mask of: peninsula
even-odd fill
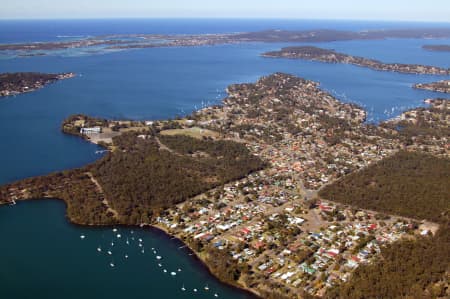
[[[440,80],[442,81],[427,83],[419,83],[412,86],[417,89],[422,89],[439,92],[446,93],[450,93],[450,80]]]
[[[341,102],[320,88],[318,83],[282,73],[260,78],[256,83],[235,84],[228,87],[228,95],[221,105],[204,108],[180,119],[153,121],[108,120],[84,115],[73,115],[63,122],[62,131],[102,145],[108,153],[98,161],[84,167],[23,180],[0,187],[0,203],[6,204],[19,200],[47,198],[58,198],[66,201],[68,217],[72,222],[87,225],[125,224],[157,227],[185,242],[219,279],[225,282],[248,290],[264,298],[357,298],[360,290],[351,284],[372,272],[371,281],[378,281],[371,267],[383,268],[399,247],[403,253],[411,246],[431,253],[420,263],[416,263],[418,251],[403,255],[402,266],[414,268],[415,277],[394,277],[402,280],[399,296],[415,295],[410,291],[419,289],[426,294],[435,290],[448,290],[444,282],[449,258],[444,236],[448,233],[447,221],[450,192],[445,182],[450,166],[448,100],[430,101],[431,107],[405,111],[405,116],[376,126],[364,123],[366,111],[355,105]],[[383,175],[393,178],[396,185],[394,197],[389,187],[383,188]],[[426,190],[432,189],[427,202],[409,186]],[[376,286],[374,297],[386,297],[383,286]],[[378,193],[365,194],[368,185]],[[402,205],[410,196],[414,197],[410,205]],[[409,175],[403,180],[398,180],[404,170]],[[356,176],[354,185],[349,179]]]
[[[383,30],[353,31],[331,30],[322,29],[312,30],[291,31],[281,30],[268,30],[256,32],[212,34],[174,35],[148,34],[133,34],[105,35],[59,42],[42,42],[10,44],[0,44],[0,53],[12,54],[19,57],[38,56],[46,55],[52,51],[61,50],[84,49],[90,51],[136,49],[142,48],[199,46],[225,44],[256,42],[290,42],[294,43],[317,42],[343,41],[356,40],[369,40],[391,38],[446,38],[450,37],[450,30],[447,28],[427,28],[425,29],[403,29]]]
[[[75,76],[75,73],[48,74],[44,73],[22,72],[18,73],[6,73],[0,74],[0,97],[15,95],[36,90],[41,88],[56,81],[71,78]]]
[[[432,51],[443,52],[450,52],[450,45],[424,45],[422,48],[426,50]]]
[[[341,63],[357,65],[358,66],[370,68],[379,71],[387,71],[404,73],[415,74],[446,75],[450,75],[450,69],[448,69],[432,66],[413,64],[391,63],[384,63],[380,61],[372,59],[340,53],[333,50],[320,48],[312,46],[301,46],[297,47],[285,47],[278,51],[273,51],[262,54],[263,57],[282,58],[299,59],[317,61],[329,63]]]

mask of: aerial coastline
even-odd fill
[[[450,1],[332,1],[239,1],[140,1],[49,1],[23,0],[5,2],[0,11],[0,240],[0,298],[10,299],[145,299],[450,299]]]
[[[426,50],[440,52],[450,52],[450,45],[424,45],[422,48]]]
[[[427,83],[418,83],[413,85],[413,88],[420,89],[428,90],[438,92],[446,93],[450,93],[450,80],[440,80],[442,81]]]
[[[34,91],[54,82],[75,77],[74,73],[46,74],[46,73],[18,72],[20,73],[0,73],[0,97],[14,96],[20,94]]]
[[[62,125],[63,132],[79,136],[102,145],[109,151],[103,160],[88,167],[21,181],[0,188],[0,202],[7,203],[16,200],[49,197],[59,197],[67,202],[69,219],[76,223],[95,225],[126,224],[133,225],[152,225],[180,238],[205,262],[209,269],[222,280],[249,290],[260,295],[269,295],[269,288],[240,268],[236,261],[242,259],[254,271],[263,264],[255,264],[252,255],[243,254],[235,260],[215,249],[205,249],[220,241],[224,249],[233,251],[237,250],[230,240],[251,237],[247,243],[254,247],[255,234],[268,236],[272,233],[264,228],[267,224],[280,222],[288,231],[295,230],[294,235],[287,234],[293,243],[305,231],[313,232],[322,227],[331,233],[330,224],[341,221],[338,216],[354,217],[349,209],[323,199],[316,203],[317,190],[348,173],[365,168],[382,159],[396,154],[401,149],[412,151],[426,151],[440,157],[450,157],[445,147],[449,120],[445,117],[436,123],[434,115],[445,114],[448,109],[445,101],[430,102],[435,110],[422,109],[420,113],[412,113],[391,123],[374,126],[364,125],[365,112],[357,106],[340,102],[319,88],[317,83],[281,73],[259,79],[256,83],[231,85],[223,105],[204,108],[182,119],[169,121],[113,121],[80,115],[71,116]],[[153,195],[147,198],[148,202],[135,201],[136,207],[130,214],[129,203],[113,185],[126,183],[117,175],[125,158],[140,154],[155,163],[154,157],[162,155],[172,163],[178,158],[181,168],[194,165],[205,174],[204,162],[214,160],[219,167],[210,171],[202,183],[208,186],[206,190],[198,189],[191,192],[172,194],[173,202],[162,204]],[[409,222],[414,220],[393,217],[386,228],[382,229],[372,216],[373,211],[357,210],[362,220],[358,224],[366,227],[375,224],[374,233],[381,234],[387,231],[400,239],[404,233],[395,227],[396,220]],[[413,132],[404,129],[417,123],[415,118],[427,116],[420,124],[430,123],[430,130],[422,132],[419,141]],[[225,275],[228,271],[215,264],[218,253],[229,269],[238,271],[242,277],[235,282]],[[184,231],[192,225],[202,222],[219,215],[206,231]],[[238,154],[238,164],[229,163],[229,157],[223,158],[222,146]],[[312,284],[301,288],[311,295],[326,292],[326,287],[312,288]],[[278,211],[286,211],[289,219],[267,219]],[[216,226],[230,224],[245,216],[246,220],[224,230]],[[253,249],[260,255],[268,250],[268,243]],[[178,184],[196,184],[195,175],[193,181],[184,183],[182,177],[174,177]],[[223,170],[235,172],[230,178],[222,175]],[[163,188],[173,188],[169,181],[162,180]],[[314,214],[324,215],[322,221],[314,221]],[[313,277],[310,269],[307,264],[302,270]],[[289,286],[289,294],[293,295],[298,288]],[[299,157],[299,152],[310,157],[306,160]],[[355,244],[337,254],[344,255]],[[397,131],[400,120],[403,128],[401,132]],[[352,163],[339,158],[348,157]],[[83,190],[80,195],[74,190]],[[256,200],[260,209],[255,209]],[[415,235],[423,230],[415,230]]]
[[[7,44],[0,44],[0,53],[14,54],[18,57],[43,56],[47,55],[54,51],[80,49],[92,49],[92,51],[98,51],[98,47],[107,50],[119,50],[164,47],[185,47],[230,44],[255,42],[274,43],[278,42],[301,43],[317,43],[337,41],[366,40],[377,40],[391,38],[446,38],[450,37],[450,30],[446,28],[406,29],[373,30],[357,31],[333,30],[319,28],[315,30],[287,31],[288,30],[267,30],[255,32],[229,33],[201,34],[170,35],[158,34],[122,34],[102,35],[77,39],[68,41],[59,41]]]
[[[262,54],[263,57],[299,59],[317,61],[329,63],[340,63],[357,65],[358,66],[370,68],[379,71],[389,71],[402,73],[415,74],[446,75],[450,75],[450,69],[441,68],[439,67],[413,64],[393,63],[384,63],[380,61],[372,59],[340,53],[333,50],[325,49],[312,46],[300,46],[298,47],[286,47],[278,51],[267,52]]]

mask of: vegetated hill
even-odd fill
[[[178,203],[226,182],[244,177],[251,172],[263,168],[265,164],[258,158],[252,155],[244,145],[231,141],[198,140],[187,136],[160,136],[161,144],[154,135],[139,136],[137,132],[128,132],[113,138],[115,150],[96,162],[85,167],[81,168],[23,180],[0,187],[0,203],[12,200],[48,198],[62,198],[68,205],[68,216],[75,223],[97,225],[114,223],[135,224],[149,221],[155,211]]]
[[[0,73],[0,96],[5,96],[17,94],[31,91],[36,89],[41,88],[45,85],[52,83],[58,80],[69,78],[75,75],[71,73],[59,74],[51,74],[31,72],[18,72],[16,73]]]
[[[349,281],[328,291],[325,298],[340,298],[344,299],[363,298],[443,298],[449,295],[448,281],[446,278],[450,270],[450,231],[448,219],[448,213],[450,206],[450,160],[443,158],[439,158],[423,153],[401,151],[393,156],[385,159],[357,173],[353,173],[326,187],[320,191],[320,196],[340,202],[378,211],[422,219],[423,218],[439,222],[441,227],[435,236],[420,237],[416,239],[404,239],[389,245],[383,249],[379,258],[371,264],[360,266],[351,277]]]
[[[426,50],[432,51],[449,52],[450,52],[450,45],[424,45],[422,48]]]
[[[346,176],[332,184],[325,187],[319,192],[320,196],[327,199],[368,209],[420,219],[427,219],[433,221],[444,221],[448,216],[450,205],[450,159],[438,158],[424,153],[400,151],[396,154],[364,169]]]
[[[329,299],[333,298],[346,299],[376,298],[449,298],[450,294],[448,276],[450,272],[450,231],[448,223],[443,223],[435,236],[431,237],[421,237],[415,240],[404,240],[391,244],[387,247],[382,249],[381,255],[374,263],[359,267],[353,274],[350,280],[335,288],[329,290],[325,298]]]
[[[367,67],[379,71],[391,71],[403,73],[423,74],[446,75],[450,74],[450,69],[433,66],[414,64],[392,63],[385,63],[381,61],[373,59],[341,53],[335,51],[330,49],[325,49],[312,46],[293,46],[289,47],[285,47],[278,51],[272,51],[261,54],[266,57],[282,58],[299,59],[317,61],[329,63],[342,63],[351,64],[363,67]]]
[[[270,42],[325,42],[334,41],[357,40],[367,40],[391,38],[444,38],[450,36],[450,30],[447,28],[427,28],[423,29],[419,28],[413,29],[401,29],[358,31],[360,32],[339,30],[319,29],[298,31],[278,30],[267,30],[256,32],[250,32],[233,35],[236,40],[244,40]]]
[[[137,222],[136,218],[152,209],[169,207],[226,182],[244,177],[250,173],[263,167],[264,163],[258,158],[250,154],[248,150],[244,145],[230,141],[199,140],[188,136],[161,136],[145,139],[137,138],[137,132],[123,134],[113,139],[113,143],[118,149],[90,167],[92,172],[102,186],[106,196],[110,201],[111,206],[119,212],[125,218],[133,218],[132,222]],[[156,138],[170,150],[162,149]]]
[[[35,82],[41,81],[58,80],[58,74],[51,74],[31,72],[18,72],[16,73],[4,73],[0,74],[0,89],[6,89],[10,84],[13,85],[22,86],[30,85]]]

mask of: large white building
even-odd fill
[[[101,127],[100,127],[96,126],[98,127],[93,127],[81,128],[80,130],[80,134],[85,134],[87,135],[92,134],[96,134],[101,133]]]

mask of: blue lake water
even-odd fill
[[[97,159],[96,146],[60,133],[60,122],[70,114],[81,113],[110,118],[159,119],[185,114],[203,105],[220,102],[227,84],[255,81],[258,77],[279,71],[290,73],[320,82],[322,87],[336,95],[341,100],[359,103],[369,111],[369,121],[378,121],[397,115],[405,109],[421,105],[424,98],[444,96],[436,93],[411,89],[411,84],[445,79],[437,76],[408,75],[376,71],[349,65],[262,58],[259,54],[288,44],[247,44],[206,47],[145,49],[93,55],[61,55],[8,59],[0,59],[0,72],[27,71],[52,72],[74,72],[80,75],[75,78],[58,82],[35,92],[0,100],[0,184],[27,177],[80,166]],[[57,201],[37,201],[0,208],[0,298],[124,298],[192,298],[193,292],[181,292],[180,287],[203,289],[205,282],[223,298],[247,298],[247,295],[224,286],[211,276],[173,240],[153,231],[134,230],[144,239],[146,254],[140,254],[136,245],[130,249],[118,239],[112,258],[97,252],[97,246],[107,246],[114,237],[110,228],[96,229],[71,226],[64,217],[64,204]],[[0,42],[39,41],[111,33],[185,33],[253,31],[273,28],[290,29],[332,28],[345,29],[401,28],[415,26],[438,26],[434,24],[419,24],[358,22],[254,20],[121,20],[85,21],[0,21]],[[393,39],[388,40],[323,43],[318,45],[340,51],[390,62],[417,63],[450,67],[450,54],[424,51],[420,46],[432,43],[450,44],[450,39],[438,40]],[[149,247],[155,247],[164,257],[164,265],[169,272],[179,267],[183,270],[173,278],[156,265]],[[213,294],[199,291],[194,297],[210,298]],[[131,237],[130,229],[121,229],[122,238]],[[116,267],[112,270],[109,264],[114,256]],[[125,261],[123,257],[128,251],[131,258]],[[86,235],[86,239],[80,240],[80,234]]]

